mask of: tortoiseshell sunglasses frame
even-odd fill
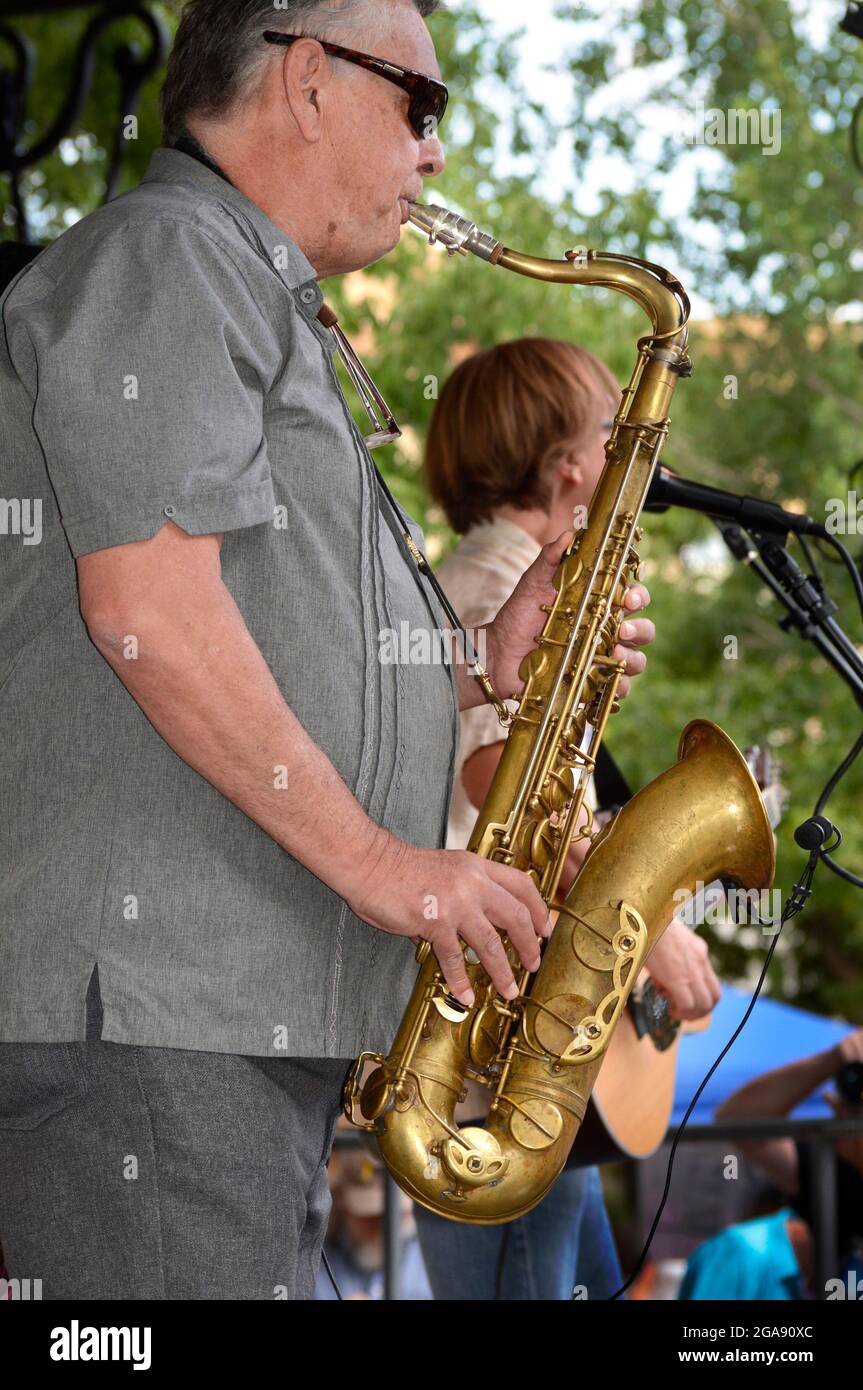
[[[445,114],[449,95],[445,84],[427,75],[362,52],[340,46],[322,39],[315,39],[329,55],[344,59],[378,75],[398,86],[409,95],[408,121],[418,139],[426,139],[435,134]],[[265,31],[262,38],[269,43],[289,46],[303,38],[315,37],[308,35],[292,35],[277,31]],[[430,120],[434,123],[430,130],[428,125]]]

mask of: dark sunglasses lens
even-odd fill
[[[448,93],[445,87],[429,82],[420,84],[412,93],[409,114],[411,125],[416,135],[422,139],[433,137],[443,119],[448,103]]]

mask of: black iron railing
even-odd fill
[[[124,154],[128,146],[127,121],[137,113],[143,84],[165,64],[170,42],[169,30],[157,8],[127,0],[100,0],[99,5],[82,5],[79,0],[0,0],[0,174],[9,180],[9,209],[6,220],[20,241],[28,241],[29,227],[21,184],[22,175],[50,154],[74,131],[92,87],[98,46],[113,25],[132,19],[140,24],[144,37],[144,45],[126,41],[115,44],[110,58],[119,80],[118,108],[109,155],[103,201],[110,201],[117,189]],[[82,12],[82,26],[76,49],[70,58],[68,83],[53,115],[49,114],[44,123],[28,109],[28,100],[38,69],[39,56],[29,38],[12,22],[25,16],[75,11]],[[31,136],[24,133],[28,123],[34,120],[44,128]]]
[[[816,1300],[828,1299],[827,1281],[837,1273],[837,1177],[835,1143],[838,1138],[848,1136],[863,1137],[863,1117],[807,1120],[784,1118],[740,1120],[686,1126],[682,1138],[683,1142],[712,1142],[724,1140],[734,1143],[744,1140],[788,1137],[806,1142],[812,1147],[813,1209],[812,1225],[815,1242],[815,1265],[813,1283]],[[391,1177],[384,1173],[385,1191],[385,1300],[398,1300],[400,1296],[401,1248],[398,1213],[399,1190]],[[349,1148],[367,1143],[364,1135],[348,1131],[337,1134],[334,1147]],[[674,1139],[675,1130],[669,1130],[667,1141]]]

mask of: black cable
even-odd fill
[[[329,1262],[325,1249],[323,1247],[321,1253],[323,1263],[326,1269],[327,1273],[335,1291],[336,1295],[338,1301],[344,1301],[343,1296],[338,1285]]]
[[[832,775],[818,799],[813,814],[819,816],[836,786],[863,749],[863,733],[855,742],[850,752]],[[845,545],[828,532],[821,540],[834,547],[851,577],[862,615],[863,611],[863,579],[853,558]],[[836,862],[829,853],[822,852],[822,859],[830,871],[856,887],[863,888],[863,879]],[[825,591],[823,582],[805,537],[801,534],[798,538],[813,575],[813,580],[823,595]]]
[[[860,609],[861,615],[863,615],[863,579],[851,554],[845,545],[834,535],[828,533],[823,539],[837,550],[851,577]]]
[[[709,1081],[733,1044],[750,1016],[762,988],[785,918],[768,951],[762,971],[753,996],[741,1022],[699,1085],[679,1126],[672,1143],[663,1194],[645,1243],[634,1269],[627,1280],[608,1300],[613,1301],[621,1297],[636,1279],[644,1264],[670,1194],[673,1165],[677,1149],[685,1127],[697,1102]]]
[[[813,814],[819,816],[838,783],[848,770],[860,752],[863,747],[863,733],[861,733],[850,751],[843,761],[832,775],[818,799]]]
[[[836,786],[851,766],[863,748],[863,732],[858,737],[849,753],[832,775],[818,799],[813,815],[819,815]],[[822,858],[829,869],[836,875],[858,887],[863,888],[863,879],[854,874],[837,863],[828,853],[822,852]]]
[[[823,594],[825,586],[822,575],[817,565],[812,547],[809,544],[806,537],[803,533],[799,533],[797,537],[805,558],[819,589]]]
[[[863,888],[863,878],[861,878],[837,863],[830,855],[825,853],[822,857],[824,862],[831,871],[838,876],[856,887]]]

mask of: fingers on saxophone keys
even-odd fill
[[[476,1000],[466,971],[464,951],[457,937],[453,936],[435,944],[435,953],[450,992],[458,1001],[467,1007],[472,1007]]]
[[[530,915],[533,931],[536,936],[547,937],[551,935],[552,923],[545,902],[531,878],[521,870],[491,861],[487,861],[486,866],[490,878],[527,908]],[[502,923],[502,929],[508,928]]]
[[[504,998],[511,999],[515,998],[519,991],[500,935],[488,920],[484,918],[482,922],[461,929],[463,937],[473,948],[479,957],[481,963],[496,989]]]
[[[647,655],[639,650],[634,650],[619,644],[614,650],[614,659],[624,662],[624,674],[628,677],[640,675],[645,671],[647,664]]]
[[[641,618],[643,619],[631,619],[623,622],[620,627],[619,634],[622,643],[630,646],[639,647],[650,644],[655,638],[655,626],[651,619]]]
[[[533,916],[528,906],[499,885],[490,884],[491,889],[485,910],[489,918],[498,930],[505,933],[516,951],[523,966],[534,973],[539,967],[540,959],[537,936]]]
[[[636,611],[647,607],[650,602],[650,593],[642,583],[635,583],[627,588],[626,594],[624,600],[624,606],[629,611]]]

